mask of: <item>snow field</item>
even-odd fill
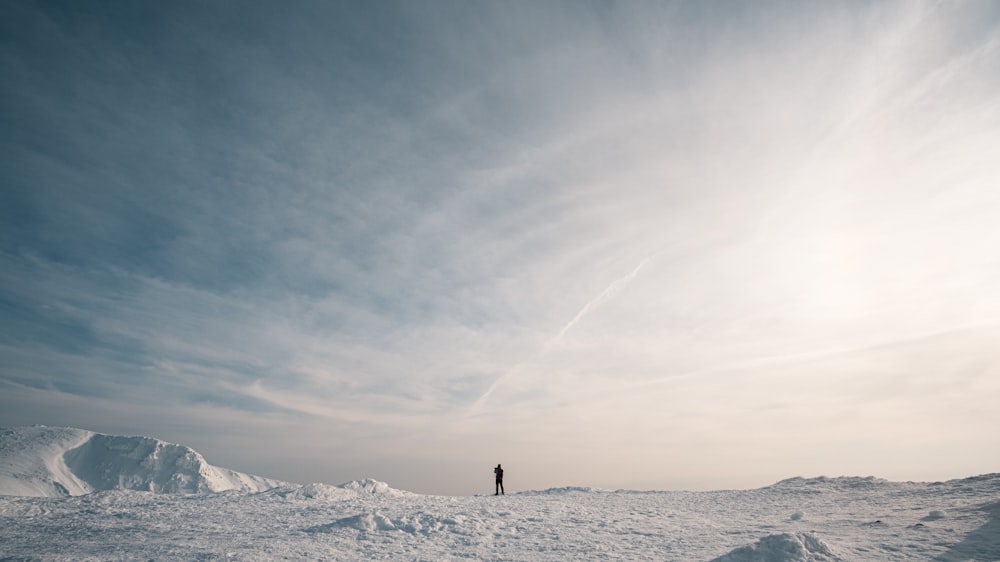
[[[1000,561],[1000,473],[938,483],[896,483],[874,478],[793,478],[756,490],[703,492],[613,491],[574,487],[483,496],[427,496],[394,489],[390,485],[369,478],[335,486],[320,483],[295,485],[214,467],[192,449],[150,438],[109,436],[72,428],[0,428],[0,560],[691,560],[735,562],[806,562],[911,560],[956,561]]]
[[[747,491],[695,492],[652,492],[564,490],[469,497],[426,496],[398,491],[370,480],[335,487],[325,485],[287,486],[259,493],[233,491],[201,495],[161,494],[123,490],[60,498],[0,497],[0,557],[30,557],[46,560],[123,559],[273,560],[278,559],[394,560],[701,560],[739,561],[858,560],[1000,560],[1000,474],[934,485],[875,481],[861,487],[849,479],[820,479]]]

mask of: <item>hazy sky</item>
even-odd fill
[[[412,491],[451,494],[491,491],[492,466],[505,464],[508,490],[572,485],[659,489],[754,487],[792,476],[874,475],[892,479],[936,480],[1000,471],[1000,2],[606,2],[557,1],[248,2],[12,2],[0,3],[0,425],[67,425],[111,433],[149,435],[192,446],[217,465],[294,481],[335,483],[369,476]]]

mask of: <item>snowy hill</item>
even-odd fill
[[[103,490],[135,490],[168,493],[207,493],[234,490],[253,492],[270,489],[285,484],[281,481],[254,476],[210,465],[200,454],[190,448],[147,437],[112,436],[74,428],[34,426],[0,429],[0,495],[56,497],[80,495]]]

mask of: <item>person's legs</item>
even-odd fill
[[[504,491],[503,484],[502,480],[498,482],[498,483],[500,491],[501,494],[505,495]]]

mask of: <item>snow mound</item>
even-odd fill
[[[812,490],[847,489],[875,489],[891,483],[889,481],[871,476],[865,477],[846,477],[846,476],[831,478],[823,476],[811,478],[796,477],[782,480],[764,489]]]
[[[997,487],[1000,487],[1000,473],[989,473],[980,475],[973,476],[951,481],[957,483],[977,483],[988,482],[993,484]]]
[[[274,489],[269,491],[269,494],[292,500],[341,500],[347,497],[355,495],[357,492],[339,487],[320,483],[313,483],[301,486],[288,486]]]
[[[340,519],[330,524],[330,528],[352,528],[368,532],[379,531],[395,530],[396,526],[390,518],[376,511],[374,512],[366,513]]]
[[[945,518],[945,512],[938,510],[933,510],[925,517],[921,520],[928,521],[934,521]]]
[[[744,546],[713,560],[712,562],[842,562],[842,558],[831,551],[830,547],[814,535],[807,533],[769,535],[750,545]]]
[[[402,497],[419,495],[413,493],[392,488],[387,483],[368,478],[344,483],[336,486],[320,483],[313,483],[305,485],[289,485],[269,490],[268,494],[289,500],[304,501],[338,501],[353,497],[362,496]]]
[[[208,493],[232,490],[258,492],[285,484],[276,480],[254,476],[210,465],[200,454],[190,448],[147,437],[131,437],[104,435],[80,429],[33,426],[0,429],[0,495],[56,497],[70,495],[80,495],[103,490],[136,490],[165,493]]]
[[[380,495],[394,497],[412,495],[412,493],[392,488],[388,483],[369,478],[339,484],[337,488],[353,491],[365,495]]]
[[[605,492],[605,490],[590,487],[568,486],[566,487],[562,487],[550,488],[542,490],[533,490],[522,492],[518,495],[563,495],[583,493],[592,493]]]

